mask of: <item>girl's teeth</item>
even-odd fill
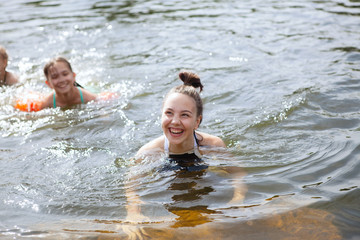
[[[170,130],[171,133],[177,134],[182,132],[182,130]]]

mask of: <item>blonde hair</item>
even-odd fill
[[[8,59],[8,55],[6,49],[2,46],[0,44],[0,56],[2,59],[7,61]]]

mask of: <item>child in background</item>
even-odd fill
[[[19,82],[18,77],[12,73],[5,70],[8,64],[8,55],[5,48],[2,46],[0,46],[0,86],[3,85],[13,85]]]
[[[80,86],[76,83],[75,78],[76,74],[72,70],[70,63],[63,57],[57,57],[46,64],[44,68],[44,72],[46,79],[46,84],[55,91],[54,93],[49,95],[45,97],[40,109],[49,108],[64,107],[89,102],[97,99],[97,95],[90,92],[77,86]]]
[[[96,95],[82,88],[75,80],[76,75],[73,71],[71,65],[68,60],[62,57],[57,57],[46,64],[44,68],[44,72],[46,79],[45,83],[54,90],[54,92],[45,96],[41,94],[34,93],[30,94],[30,93],[18,99],[14,107],[20,110],[29,112],[34,111],[39,111],[46,108],[67,107],[72,105],[83,104],[91,101],[106,100],[117,98],[118,94],[110,92],[103,92]]]

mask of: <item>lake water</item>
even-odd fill
[[[10,56],[8,69],[21,76],[22,84],[10,87],[0,87],[0,239],[132,239],[258,239],[360,239],[360,0],[312,1],[207,0],[189,1],[136,0],[130,1],[67,0],[39,1],[12,0],[0,2],[0,43],[6,47]],[[161,134],[160,113],[163,97],[169,89],[181,83],[177,76],[181,69],[192,70],[200,75],[205,87],[202,96],[205,104],[204,117],[200,130],[222,137],[228,146],[227,152],[209,154],[204,158],[209,169],[198,171],[160,171],[165,161],[147,162],[136,165],[130,160],[141,146]],[[19,112],[13,108],[13,101],[31,92],[49,93],[42,70],[47,60],[59,55],[68,57],[77,75],[77,81],[93,92],[107,91],[121,93],[121,98],[110,101],[88,104],[67,109],[48,109],[34,113]],[[126,205],[125,188],[131,184],[144,202],[142,210],[149,220],[134,224],[126,221]],[[242,172],[242,189],[247,192],[242,203],[229,203],[238,174],[225,172],[231,168]]]

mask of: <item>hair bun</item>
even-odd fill
[[[203,86],[199,77],[197,74],[190,72],[186,72],[180,72],[179,74],[179,78],[183,81],[184,85],[191,86],[195,88],[200,88],[200,93],[203,89]]]

